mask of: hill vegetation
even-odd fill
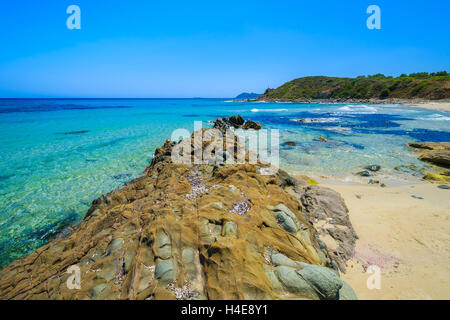
[[[347,78],[320,76],[314,76],[295,79],[286,83],[275,89],[267,89],[265,93],[258,98],[258,100],[372,100],[385,100],[392,99],[409,100],[413,99],[418,100],[433,100],[450,99],[450,75],[445,71],[434,73],[420,72],[422,73],[403,74],[398,77],[387,76],[380,74],[365,76],[359,76],[355,78]]]

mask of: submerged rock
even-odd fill
[[[292,141],[285,141],[287,142],[283,142],[282,145],[289,146],[296,146],[296,142]]]
[[[52,241],[25,257],[15,260],[0,270],[0,299],[287,299],[340,299],[343,283],[332,268],[351,253],[353,242],[347,247],[341,242],[338,248],[330,249],[322,242],[310,219],[324,215],[333,219],[343,228],[322,229],[344,241],[351,232],[345,205],[339,195],[328,189],[309,186],[295,197],[282,188],[304,188],[284,172],[268,175],[258,173],[265,165],[261,163],[217,166],[174,164],[170,156],[175,143],[168,140],[158,149],[144,175],[95,200],[82,222],[70,234]],[[80,290],[70,290],[66,283],[71,274],[66,272],[70,266],[80,267],[81,285]]]
[[[406,144],[412,148],[430,150],[450,150],[450,142],[442,142],[438,143],[434,142],[422,142],[424,143],[416,142],[411,142]]]
[[[363,177],[371,177],[372,175],[369,171],[365,170],[358,172],[355,174]]]

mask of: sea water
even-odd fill
[[[265,129],[280,129],[280,142],[295,141],[295,146],[280,146],[280,166],[285,169],[315,176],[324,175],[347,179],[367,165],[376,164],[383,166],[380,175],[404,177],[418,175],[418,171],[398,170],[398,166],[415,165],[418,169],[430,167],[417,160],[417,154],[404,144],[410,141],[450,141],[450,114],[431,110],[394,105],[363,105],[230,102],[225,99],[201,99],[81,100],[0,100],[0,266],[26,254],[46,243],[56,233],[71,224],[81,221],[94,199],[141,175],[152,158],[154,151],[178,128],[193,130],[193,121],[203,121],[204,127],[209,127],[208,121],[221,117],[238,114],[261,123]],[[328,142],[320,141],[319,136],[326,138]],[[321,122],[302,120],[314,118]]]

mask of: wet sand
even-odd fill
[[[382,188],[376,185],[320,183],[324,186],[329,187],[339,192],[343,197],[348,207],[351,221],[359,237],[356,246],[356,255],[347,265],[347,273],[341,276],[355,289],[359,299],[450,299],[450,190],[439,189],[436,184],[425,183]],[[379,265],[381,272],[381,289],[368,289],[366,283],[369,276],[364,269],[369,265]]]

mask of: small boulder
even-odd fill
[[[260,123],[255,121],[249,120],[248,119],[243,127],[243,129],[247,130],[252,129],[256,130],[260,130],[262,127]]]
[[[230,116],[228,119],[229,124],[236,128],[237,128],[241,127],[244,123],[244,120],[242,116],[238,115],[236,116]]]
[[[420,160],[428,162],[436,165],[441,167],[450,168],[450,151],[446,150],[432,150],[426,152],[419,157]]]
[[[308,298],[315,299],[320,299],[315,289],[303,278],[296,272],[296,269],[290,267],[284,266],[280,266],[275,269],[275,273],[280,282],[286,287],[289,292],[295,293]]]
[[[365,170],[361,171],[355,174],[363,177],[371,177],[372,175],[369,171]]]
[[[308,265],[308,266],[297,272],[301,277],[305,280],[314,288],[319,292],[323,299],[329,300],[338,298],[339,291],[342,287],[343,283],[338,274],[330,269],[322,267],[315,265]]]
[[[378,165],[374,164],[376,165],[369,165],[364,168],[373,172],[376,172],[380,170],[382,168],[380,167],[382,166]]]

